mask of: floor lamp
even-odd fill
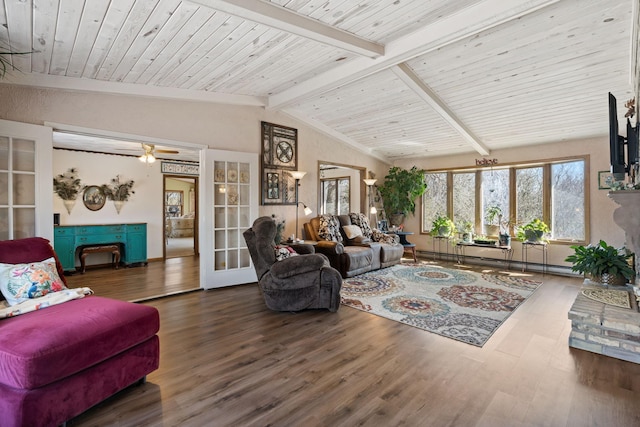
[[[305,216],[311,215],[312,211],[307,205],[299,201],[299,182],[307,173],[303,171],[292,171],[290,173],[295,180],[295,192],[296,214],[296,224],[295,233],[294,237],[297,242],[298,238],[298,220],[299,214],[298,216],[298,207],[301,203],[304,207],[304,212]]]
[[[377,210],[375,206],[374,207],[373,194],[372,189],[377,180],[375,179],[364,179],[365,184],[368,186],[369,192],[369,221],[373,223],[373,228],[377,228]],[[372,214],[375,221],[371,220]]]

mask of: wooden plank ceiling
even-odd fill
[[[29,55],[13,55],[14,64],[22,73],[13,72],[2,83],[133,94],[259,106],[281,110],[326,133],[386,161],[469,152],[487,156],[496,149],[607,135],[607,91],[617,96],[621,113],[624,102],[638,92],[638,0],[381,0],[377,1],[333,0],[0,0],[0,43],[17,51],[34,51]],[[68,147],[79,144],[78,138],[68,138]]]

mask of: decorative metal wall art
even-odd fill
[[[297,129],[287,127],[261,121],[262,151],[261,162],[262,176],[261,183],[262,205],[290,205],[295,204],[295,181],[289,172],[296,170],[298,157],[297,136]]]

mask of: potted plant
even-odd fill
[[[118,175],[108,184],[102,185],[100,188],[103,193],[108,199],[114,201],[114,202],[118,215],[125,201],[128,201],[130,196],[135,193],[132,189],[134,184],[133,180],[122,182],[120,182],[120,175]]]
[[[502,215],[502,211],[499,205],[494,205],[486,208],[485,215],[485,219],[484,230],[486,235],[491,236],[497,236],[500,230],[499,219]]]
[[[510,220],[504,221],[502,219],[502,215],[499,215],[499,238],[498,242],[499,246],[510,246],[511,242],[510,227],[511,223]]]
[[[56,175],[53,179],[54,193],[61,198],[69,214],[71,211],[79,194],[84,187],[81,182],[81,180],[77,175],[77,170],[74,168],[70,168],[65,173]]]
[[[410,170],[395,167],[391,167],[383,182],[378,189],[382,197],[385,210],[389,216],[389,219],[392,225],[398,225],[402,224],[404,217],[410,214],[415,215],[415,200],[423,195],[427,187],[425,176],[425,171],[414,166]]]
[[[521,227],[519,227],[516,233],[516,237],[520,240],[535,243],[542,242],[547,240],[545,235],[550,232],[549,227],[543,221],[538,218],[533,219],[533,220]]]
[[[453,221],[447,216],[443,215],[438,215],[434,220],[432,224],[431,235],[441,237],[451,237],[455,229],[455,225]]]
[[[469,220],[462,220],[458,226],[458,232],[462,234],[462,241],[465,243],[473,243],[473,238],[474,224]]]
[[[635,276],[635,272],[627,260],[634,255],[631,253],[627,253],[624,247],[618,249],[601,240],[598,244],[585,246],[576,245],[570,246],[574,250],[574,254],[568,256],[564,261],[573,263],[572,271],[585,274],[593,281],[610,285],[623,285]]]

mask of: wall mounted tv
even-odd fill
[[[609,92],[609,134],[611,174],[616,181],[621,181],[625,179],[625,175],[628,175],[634,179],[638,168],[639,138],[639,128],[637,124],[633,127],[629,118],[627,118],[626,129],[626,136],[619,135],[617,115],[617,101],[614,95]]]

